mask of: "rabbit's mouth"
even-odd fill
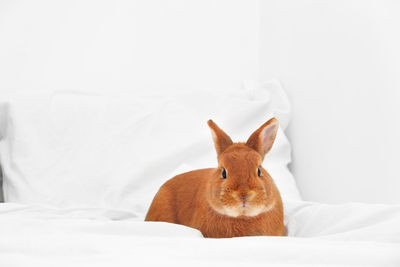
[[[240,206],[238,207],[237,208],[237,214],[240,214],[237,216],[256,216],[265,211],[265,205],[250,205],[248,202],[244,201],[238,205]]]
[[[273,202],[268,205],[259,205],[251,204],[248,202],[244,201],[236,205],[230,206],[224,206],[220,208],[214,209],[214,210],[223,215],[234,217],[245,216],[250,217],[257,216],[262,213],[268,212],[268,211],[272,210],[275,205],[275,202]]]

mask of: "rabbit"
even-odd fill
[[[271,236],[285,236],[285,230],[283,216],[283,206],[280,194],[272,178],[261,165],[265,155],[269,152],[275,139],[279,127],[277,118],[272,118],[265,123],[250,136],[246,143],[233,143],[230,137],[211,120],[207,122],[212,134],[218,160],[218,168],[199,169],[178,175],[164,183],[156,194],[146,215],[145,221],[159,221],[179,224],[198,229],[204,237],[219,238],[266,235]]]

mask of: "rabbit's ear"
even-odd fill
[[[264,158],[265,154],[267,154],[271,148],[274,142],[279,126],[278,120],[275,118],[271,119],[265,123],[250,136],[246,143],[246,145],[254,149],[255,150]]]
[[[233,144],[233,143],[230,137],[211,120],[207,120],[209,121],[207,123],[211,130],[214,143],[216,151],[218,156],[227,148],[231,145]]]

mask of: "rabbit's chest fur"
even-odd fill
[[[200,215],[198,216],[196,212],[193,217],[193,225],[188,225],[201,231],[204,237],[210,237],[214,238],[229,237],[252,236],[271,235],[284,235],[285,233],[284,229],[280,222],[279,216],[274,210],[251,217],[247,216],[231,217],[219,214],[210,207],[205,216]],[[199,214],[204,214],[200,212]]]

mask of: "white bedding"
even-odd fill
[[[132,210],[144,215],[160,186],[175,174],[191,170],[218,166],[210,130],[206,123],[211,117],[236,141],[245,141],[252,132],[272,117],[278,117],[281,127],[272,148],[262,164],[273,177],[283,197],[289,199],[300,199],[294,178],[286,166],[290,163],[290,144],[284,132],[290,118],[290,105],[279,82],[273,81],[261,84],[248,81],[244,90],[228,92],[203,91],[199,92],[148,92],[116,95],[98,94],[86,94],[79,92],[63,91],[23,92],[0,95],[0,161],[3,173],[4,202],[53,205],[62,208],[85,208],[89,207]]]
[[[120,266],[157,265],[192,266],[196,265],[219,266],[289,266],[400,266],[400,206],[356,204],[334,205],[319,204],[307,202],[285,202],[287,228],[289,237],[250,237],[227,239],[204,239],[197,230],[174,224],[143,222],[141,217],[125,211],[93,209],[80,210],[68,209],[59,210],[47,207],[7,203],[0,203],[0,266]]]

